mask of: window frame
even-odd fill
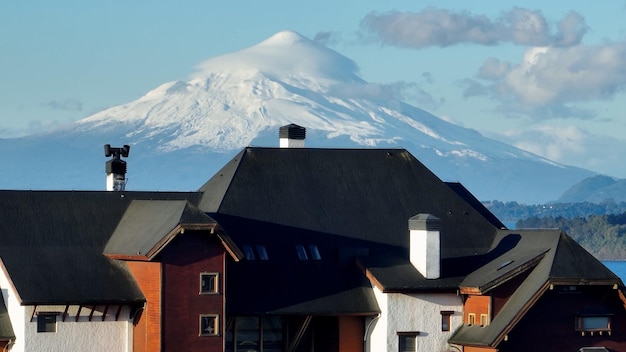
[[[601,334],[605,332],[610,335],[612,330],[611,327],[612,322],[611,315],[603,314],[596,315],[577,315],[575,325],[575,331],[580,332],[584,336],[586,332],[592,335],[595,333]],[[599,318],[605,318],[607,323],[605,327],[589,328],[585,328],[585,319],[597,319]]]
[[[58,321],[57,316],[60,314],[57,312],[37,312],[37,333],[57,333],[57,325]]]
[[[476,314],[474,313],[468,313],[467,322],[468,325],[475,325],[476,323]]]
[[[219,336],[219,330],[220,326],[219,321],[219,315],[217,314],[200,314],[199,317],[199,336]],[[203,324],[205,320],[205,318],[207,322],[213,321],[213,330],[215,330],[211,333],[203,332],[205,328]]]
[[[220,283],[219,281],[220,277],[219,272],[201,272],[199,278],[199,294],[202,295],[206,295],[219,294],[220,292]],[[204,280],[202,279],[206,276],[210,276],[213,277],[213,290],[204,290],[203,288],[203,284]]]
[[[454,311],[441,311],[440,313],[442,318],[441,323],[441,331],[443,332],[447,332],[451,331],[451,316],[454,315]]]
[[[485,313],[481,314],[480,315],[480,320],[479,322],[481,326],[485,326],[489,325],[490,321],[488,314],[483,314]]]
[[[417,337],[421,335],[419,331],[403,331],[401,332],[396,332],[398,339],[398,352],[417,352]],[[413,346],[409,349],[406,348],[408,343],[411,338],[413,342],[412,344]],[[405,348],[403,350],[403,344]]]

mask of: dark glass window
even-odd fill
[[[200,274],[200,293],[204,294],[219,293],[219,273],[213,273],[205,272]]]
[[[200,316],[200,331],[199,336],[213,336],[218,335],[219,330],[218,319],[217,315],[204,314]]]
[[[56,332],[56,327],[57,313],[46,313],[42,312],[37,314],[37,332]]]

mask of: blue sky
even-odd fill
[[[72,0],[41,1],[5,0],[0,3],[0,137],[13,137],[38,132],[74,121],[106,108],[131,101],[165,82],[188,79],[204,59],[249,47],[282,30],[292,30],[324,43],[358,63],[362,79],[392,86],[399,97],[440,117],[497,139],[558,161],[626,179],[626,42],[626,0],[550,2],[542,1],[324,1],[301,2],[293,1],[124,1],[112,0],[104,2]]]

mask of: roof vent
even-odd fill
[[[120,159],[123,157],[128,157],[130,148],[130,145],[125,145],[121,148],[111,147],[109,143],[104,146],[105,157],[113,157],[105,163],[107,176],[106,179],[106,187],[107,191],[125,191],[126,180],[125,176],[127,169],[126,161]]]
[[[279,132],[280,148],[303,148],[306,135],[306,128],[302,127],[295,124],[291,124],[284,126],[280,127]]]

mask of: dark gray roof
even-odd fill
[[[124,303],[143,302],[145,299],[124,262],[107,258],[102,252],[129,205],[135,199],[184,199],[196,204],[200,195],[196,193],[55,191],[0,191],[0,213],[3,219],[0,223],[0,259],[7,270],[22,304],[67,304]]]
[[[210,214],[240,246],[251,244],[267,244],[271,259],[267,262],[242,262],[228,267],[230,284],[228,307],[242,314],[271,312],[278,313],[332,312],[375,313],[378,309],[363,269],[373,281],[382,282],[387,291],[455,291],[470,266],[459,265],[483,256],[487,252],[498,229],[504,226],[460,184],[445,184],[408,152],[401,149],[324,149],[246,148],[199,189],[204,195],[198,207]],[[409,219],[418,213],[429,213],[441,219],[444,268],[442,279],[426,280],[408,263]],[[325,254],[319,263],[300,262],[295,258],[294,244],[316,243]],[[259,292],[258,286],[291,287],[288,291]],[[355,270],[355,257],[359,257],[361,271]],[[251,300],[248,292],[254,292],[255,301]]]
[[[255,260],[243,260],[237,263],[229,261],[227,268],[228,277],[226,290],[228,297],[226,304],[227,314],[234,315],[279,314],[303,314],[326,315],[346,314],[355,315],[369,315],[378,313],[379,309],[369,282],[356,266],[354,262],[355,249],[365,248],[366,244],[360,241],[317,232],[220,214],[213,214],[215,218],[240,247],[250,247],[255,253]],[[303,245],[310,256],[311,252],[308,246],[313,245],[318,249],[321,259],[300,260],[296,251],[296,245]],[[257,249],[258,245],[263,245],[268,255],[268,260],[261,260]]]
[[[246,148],[199,189],[205,193],[199,207],[205,212],[225,214],[368,241],[407,249],[408,245],[408,218],[420,213],[428,213],[442,219],[442,254],[444,258],[479,254],[487,251],[501,223],[481,206],[468,202],[468,195],[443,182],[408,152],[402,149],[325,149],[289,148]]]
[[[186,229],[215,229],[216,221],[185,200],[133,200],[123,215],[105,248],[104,253],[113,257],[142,257],[147,260],[153,257],[177,234]]]
[[[473,290],[479,293],[485,293],[521,273],[529,273],[488,326],[463,325],[450,337],[449,342],[458,344],[480,346],[496,346],[508,332],[514,328],[515,324],[526,312],[532,302],[548,289],[550,284],[570,284],[583,285],[587,284],[624,285],[619,278],[571,238],[559,230],[501,230],[498,235],[494,244],[498,245],[508,240],[513,246],[467,277],[461,285],[461,290]]]
[[[0,290],[0,341],[11,340],[15,338],[15,335],[6,306],[4,300],[3,294]]]

